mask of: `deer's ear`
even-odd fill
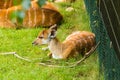
[[[58,28],[57,24],[55,24],[51,26],[50,29],[50,30],[55,31],[57,31],[57,26]]]
[[[57,25],[58,24],[55,24],[51,26],[49,30],[50,32],[49,37],[51,38],[55,38],[56,37]]]

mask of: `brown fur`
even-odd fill
[[[13,4],[13,0],[0,0],[0,9],[6,9],[12,6]]]
[[[77,54],[81,53],[83,57],[89,50],[90,52],[91,48],[95,46],[95,35],[93,33],[86,31],[78,31],[71,34],[67,37],[65,41],[61,43],[55,36],[56,31],[56,27],[54,24],[51,28],[50,26],[50,29],[46,30],[44,30],[41,32],[39,34],[37,38],[33,43],[33,44],[37,45],[48,44],[50,52],[52,52],[48,55],[52,55],[53,58],[58,59],[65,59],[72,56],[72,57],[77,55]]]
[[[26,15],[23,22],[23,26],[28,27],[32,28],[31,27],[41,26],[48,27],[54,24],[59,24],[62,20],[63,19],[61,14],[58,12],[54,10],[52,10],[45,8],[30,8],[26,13]]]
[[[21,0],[0,0],[0,9],[8,9],[8,8],[13,6],[15,1],[18,2],[14,5],[17,5],[21,3],[23,1]]]

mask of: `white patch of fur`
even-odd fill
[[[42,24],[46,23],[45,22],[45,16],[43,8],[42,10]]]
[[[85,43],[86,44],[87,44],[87,40],[83,39]]]
[[[34,26],[36,26],[37,20],[37,14],[35,8],[34,9],[34,16],[35,14],[34,22]]]
[[[45,39],[42,39],[42,44],[48,44],[49,40]]]
[[[62,57],[63,56],[59,55],[52,54],[52,57],[55,59],[62,59]]]
[[[28,12],[28,23],[30,27],[31,25],[31,18],[30,9]]]
[[[80,39],[79,41],[78,39],[78,42],[81,48],[83,46]]]

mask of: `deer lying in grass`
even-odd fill
[[[31,1],[31,7],[29,9],[25,11],[25,17],[23,19],[23,23],[21,24],[19,24],[19,21],[18,23],[16,18],[14,22],[13,23],[11,17],[11,13],[19,11],[22,11],[23,9],[22,5],[13,6],[6,9],[0,9],[0,27],[3,28],[15,28],[19,26],[19,25],[23,27],[30,28],[38,27],[41,26],[45,27],[49,27],[54,24],[58,24],[61,23],[61,22],[63,18],[61,14],[60,15],[59,11],[57,11],[56,7],[51,3],[46,3],[42,8],[38,6],[37,1],[38,0],[35,0]]]
[[[48,55],[51,56],[55,59],[65,59],[69,57],[73,57],[80,53],[81,53],[82,57],[83,56],[88,52],[95,46],[95,35],[93,33],[85,31],[78,31],[73,33],[67,37],[65,41],[61,43],[56,37],[57,26],[56,24],[54,25],[47,30],[42,30],[44,31],[40,32],[37,38],[33,43],[35,45],[49,44],[48,45],[48,47],[51,53]]]

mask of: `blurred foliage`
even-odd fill
[[[41,6],[45,4],[46,0],[38,0],[38,5]]]
[[[13,5],[18,5],[22,3],[22,0],[14,0],[13,3]]]
[[[23,11],[15,11],[11,13],[10,17],[13,23],[22,23],[23,21],[24,15],[25,17],[25,12]]]
[[[28,10],[31,4],[31,1],[29,0],[23,0],[22,3],[22,7],[25,9],[23,10]]]

